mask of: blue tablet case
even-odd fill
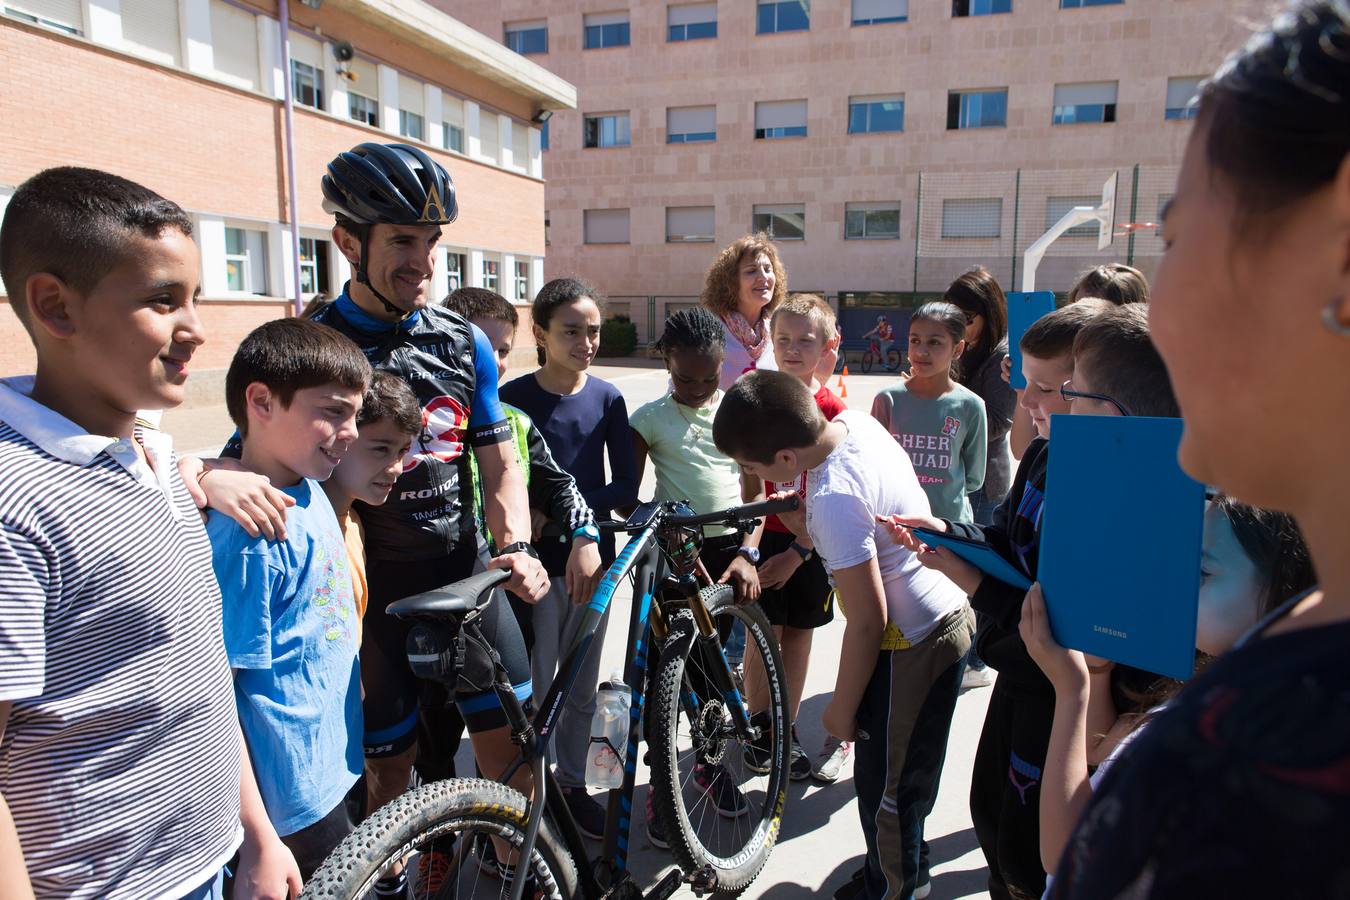
[[[1021,590],[1028,590],[1033,583],[1021,571],[1007,561],[986,544],[959,538],[952,535],[916,528],[913,533],[924,543],[932,547],[940,546],[948,549],[960,558],[974,566],[984,573]]]
[[[1056,309],[1055,294],[1050,291],[1037,291],[1035,292],[1012,292],[1007,294],[1008,318],[1008,347],[1011,366],[1011,387],[1020,390],[1026,388],[1027,383],[1022,371],[1022,354],[1020,348],[1020,340],[1030,326],[1038,319]]]
[[[1052,421],[1053,432],[1041,534],[1039,573],[1054,636],[1061,645],[1177,679],[1191,676],[1194,662],[1206,488],[1182,472],[1176,458],[1183,423],[1178,419],[1106,416],[1056,415]]]

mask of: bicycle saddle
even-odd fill
[[[511,573],[510,569],[493,568],[439,588],[400,599],[390,604],[386,609],[386,613],[397,617],[422,616],[442,616],[461,615],[479,607],[493,588],[509,579]]]

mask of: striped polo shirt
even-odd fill
[[[92,434],[26,396],[32,378],[0,382],[0,699],[12,704],[0,746],[0,789],[15,821],[28,871],[38,897],[118,898],[180,897],[204,883],[228,860],[239,843],[239,733],[221,629],[221,603],[203,523],[182,480],[167,435],[149,430],[137,433],[153,468],[140,461],[131,442]]]

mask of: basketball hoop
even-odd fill
[[[1124,237],[1132,235],[1134,232],[1142,230],[1156,230],[1162,226],[1158,223],[1148,222],[1130,222],[1126,223],[1120,223],[1116,225],[1115,237]]]

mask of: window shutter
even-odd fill
[[[667,113],[667,133],[672,134],[684,134],[707,133],[716,131],[716,109],[713,105],[712,106],[690,107],[668,108]]]
[[[211,0],[210,9],[214,67],[218,74],[249,89],[256,89],[258,85],[259,62],[256,15],[220,0]]]
[[[755,106],[755,129],[802,127],[807,126],[807,100],[790,100],[783,101],[758,102]]]
[[[170,65],[178,65],[180,60],[179,11],[177,0],[121,0],[121,14],[123,43],[131,51],[155,61]]]
[[[1088,83],[1055,85],[1054,102],[1055,107],[1084,105],[1115,104],[1117,97],[1117,82],[1103,82],[1101,83]]]
[[[608,243],[629,243],[630,209],[606,209],[604,210],[585,210],[583,214],[585,243],[593,244]]]

